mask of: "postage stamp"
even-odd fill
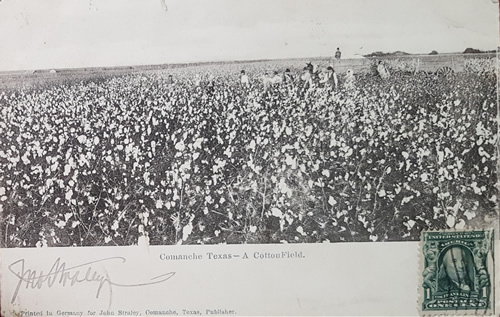
[[[494,258],[493,254],[494,246],[493,230],[489,229],[461,231],[423,231],[421,238],[421,279],[419,295],[420,299],[420,308],[423,315],[431,316],[438,315],[471,315],[478,316],[494,314]]]

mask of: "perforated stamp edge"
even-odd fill
[[[498,254],[495,254],[495,245],[498,241],[496,226],[496,223],[484,228],[466,227],[463,229],[446,229],[424,230],[420,233],[420,237],[418,247],[418,259],[419,263],[418,268],[418,283],[417,287],[418,291],[417,298],[417,308],[420,316],[426,316],[430,317],[439,316],[495,316],[495,311],[499,309],[496,305],[500,305],[496,300],[497,298],[496,287],[498,283],[495,271],[498,266],[494,263],[498,258]],[[423,252],[424,242],[424,234],[431,232],[441,233],[450,232],[471,232],[474,231],[490,231],[490,246],[488,254],[488,261],[491,261],[491,267],[488,267],[490,276],[491,289],[490,296],[490,308],[486,310],[437,310],[433,311],[429,310],[423,310],[422,308],[424,300],[423,273],[425,266],[425,257]]]

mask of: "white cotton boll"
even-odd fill
[[[114,220],[114,221],[111,227],[112,230],[115,231],[119,228],[119,222],[118,220]]]
[[[304,236],[306,235],[306,234],[303,229],[302,226],[298,226],[296,229],[297,232]]]
[[[345,156],[346,158],[352,155],[353,153],[353,149],[351,148],[349,148],[346,153]]]
[[[401,205],[403,205],[407,203],[413,199],[415,197],[412,195],[408,197],[404,197],[402,200]]]
[[[286,156],[285,163],[289,166],[293,167],[292,168],[292,169],[296,169],[297,167],[296,159],[291,156],[287,155]]]
[[[281,218],[282,216],[283,218],[283,214],[280,209],[279,209],[275,207],[271,209],[271,212],[273,216]]]
[[[161,199],[157,200],[155,205],[157,209],[161,209],[163,207],[163,203]]]
[[[256,142],[253,140],[251,140],[249,147],[250,150],[255,151],[256,146]]]
[[[331,196],[329,196],[329,198],[328,202],[331,206],[335,206],[337,203],[337,201]]]
[[[457,224],[456,222],[455,228],[460,230],[464,229],[466,224],[464,220],[462,219],[461,218]]]
[[[191,222],[184,226],[182,231],[183,233],[182,241],[186,241],[190,234],[192,233],[193,227],[192,223]]]
[[[84,135],[79,135],[77,139],[80,143],[85,144],[87,140],[87,137]]]
[[[71,199],[73,195],[73,192],[70,188],[70,190],[66,192],[65,196],[66,200],[71,200]]]
[[[64,176],[68,176],[70,174],[71,170],[71,165],[67,164],[66,164],[64,168],[63,176],[64,174]]]
[[[145,235],[140,235],[138,239],[138,247],[148,247],[149,245],[149,236]],[[106,237],[105,240],[106,244],[107,243],[111,241],[111,238]]]
[[[464,212],[464,216],[466,216],[467,220],[470,220],[476,217],[476,213],[473,211],[467,210]]]
[[[414,226],[416,223],[415,221],[410,219],[411,220],[409,220],[403,224],[408,228],[406,229],[411,230]]]
[[[309,125],[308,125],[305,130],[306,135],[308,138],[311,134],[313,130],[313,127]]]
[[[456,222],[456,217],[454,215],[450,214],[447,216],[446,225],[447,223],[448,227],[453,228]]]
[[[183,141],[182,140],[180,141],[175,145],[175,149],[182,152],[183,151],[185,150],[185,145]]]

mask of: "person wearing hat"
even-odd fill
[[[312,69],[312,68],[308,66],[307,66],[303,68],[304,73],[303,74],[301,77],[302,81],[304,81],[304,85],[303,87],[304,91],[307,91],[312,88],[313,83],[312,78],[312,73],[311,75]]]
[[[338,79],[336,74],[332,66],[328,66],[327,69],[327,71],[325,75],[321,81],[322,84],[325,84],[326,87],[331,87],[329,88],[337,89],[338,87]]]
[[[292,84],[294,81],[294,79],[289,68],[287,68],[284,73],[283,80],[284,83],[287,84]]]

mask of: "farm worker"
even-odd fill
[[[301,79],[304,81],[304,89],[307,85],[308,88],[311,88],[313,83],[312,84],[312,80],[311,71],[309,67],[304,67],[304,72],[300,78]]]
[[[390,74],[382,62],[383,61],[379,61],[378,63],[377,70],[379,74],[382,79],[388,79],[390,76]]]
[[[328,66],[327,69],[327,70],[323,78],[320,82],[321,83],[325,84],[326,87],[330,87],[336,89],[338,88],[338,79],[336,74],[332,66]]]
[[[341,52],[339,48],[338,47],[335,53],[335,58],[336,60],[340,60],[341,58]]]
[[[263,79],[264,91],[268,91],[272,84],[272,79],[266,71],[263,77]]]
[[[348,69],[346,73],[345,82],[345,84],[344,85],[347,90],[354,90],[355,86],[355,77],[352,69]]]
[[[281,84],[283,80],[281,76],[279,75],[277,71],[274,71],[274,75],[271,80],[272,82],[272,84],[277,85]]]
[[[310,73],[315,73],[316,71],[316,65],[312,65],[314,64],[310,62],[306,64],[306,68],[308,69]]]
[[[240,81],[241,85],[245,87],[249,87],[249,79],[245,72],[245,70],[242,70],[241,73],[240,77]]]
[[[313,84],[312,80],[311,71],[312,67],[305,66],[303,70],[304,72],[302,76],[301,77],[302,81],[304,81],[304,89],[309,89],[311,88]]]
[[[173,78],[174,77],[170,74],[168,77],[167,82],[167,84],[173,84],[174,83]]]
[[[304,72],[300,78],[304,83],[302,90],[306,92],[306,95],[310,93],[308,92],[312,90],[313,84],[312,76],[310,68],[306,66],[305,68],[304,66]]]
[[[195,86],[200,86],[201,82],[201,76],[200,74],[196,74],[195,77],[195,82],[194,80]]]
[[[294,79],[291,73],[290,69],[287,68],[285,71],[284,75],[283,80],[285,84],[292,84],[294,81]]]

